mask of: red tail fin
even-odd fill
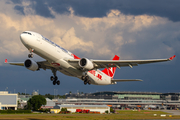
[[[103,72],[107,75],[111,77],[112,78],[113,78],[115,73],[116,67],[111,67],[107,69],[106,67],[104,70],[101,71]],[[111,60],[119,60],[119,56],[115,55],[113,59]]]

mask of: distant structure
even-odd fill
[[[103,91],[101,92],[90,93],[80,94],[75,94],[69,93],[71,94],[66,94],[66,98],[70,99],[75,98],[81,98],[96,99],[113,99],[128,100],[159,100],[163,98],[163,94],[162,93],[152,92],[139,92],[123,91]]]
[[[150,92],[139,92],[133,91],[135,92],[129,91],[101,91],[103,92],[88,93],[78,94],[80,93],[75,94],[71,93],[67,93],[65,94],[67,99],[74,99],[72,98],[79,99],[77,98],[82,99],[80,98],[85,99],[83,98],[92,99],[110,99],[127,100],[165,100],[176,101],[180,101],[180,93],[166,93]]]
[[[101,105],[105,104],[110,106],[114,108],[124,109],[128,108],[127,109],[139,108],[144,109],[146,108],[149,109],[180,109],[180,93],[166,93],[148,92],[140,92],[122,91],[104,91],[100,92],[91,93],[81,94],[78,93],[76,94],[69,93],[71,94],[66,94],[66,100],[60,99],[55,103],[58,104],[76,104],[81,105],[79,104],[97,105]]]
[[[52,99],[46,98],[47,104],[42,106],[41,108],[46,109],[54,109],[54,106],[63,105],[106,105],[113,108],[122,109],[132,109],[136,108],[145,109],[173,109],[180,109],[180,93],[168,93],[148,92],[142,92],[122,91],[100,91],[102,92],[88,93],[78,93],[74,94],[74,93],[65,94],[66,98],[67,99],[61,99],[55,98],[57,99]],[[9,94],[8,91],[1,91],[0,94],[0,109],[4,110],[9,109],[17,110],[17,107],[23,109],[26,104],[27,106],[27,102],[32,96],[40,94],[36,91],[32,91],[32,95],[21,94],[23,95],[13,94]],[[69,111],[74,111],[75,108],[72,109]]]
[[[110,107],[106,105],[74,105],[68,104],[70,105],[67,104],[65,105],[60,105],[53,107],[55,108],[50,109],[50,112],[53,113],[59,113],[62,108],[67,108],[67,110],[73,113],[77,112],[77,110],[84,111],[84,110],[88,110],[89,112],[87,113],[92,112],[99,112],[101,114],[106,112],[107,110],[109,114],[110,112]]]
[[[40,94],[36,91],[33,91],[32,94],[32,96],[37,95],[38,95]]]
[[[18,98],[18,94],[11,94],[13,93],[9,94],[8,91],[0,91],[0,110],[7,110],[8,109],[17,110],[18,102],[17,104]]]
[[[48,98],[46,98],[46,105],[41,106],[41,108],[46,109],[53,108],[55,106],[55,102],[51,100]]]
[[[24,109],[24,108],[27,104],[27,102],[31,97],[35,95],[39,95],[38,91],[33,90],[32,95],[27,94],[19,95],[18,94],[18,99],[19,103],[18,108],[23,109]]]

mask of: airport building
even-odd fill
[[[17,110],[18,102],[17,104],[18,98],[18,94],[9,94],[8,91],[0,91],[0,110],[7,110],[8,109]]]
[[[105,91],[103,92],[88,93],[78,94],[80,93],[74,94],[70,93],[68,94],[64,94],[66,95],[66,99],[57,99],[59,98],[54,99],[50,99],[46,98],[47,103],[48,104],[41,107],[42,108],[47,109],[45,108],[51,109],[55,106],[60,105],[103,105],[109,106],[113,108],[122,109],[131,108],[129,109],[138,108],[142,108],[140,109],[148,108],[151,106],[152,108],[165,109],[175,109],[179,108],[180,110],[180,93],[167,93],[147,92],[138,92],[118,91]],[[35,94],[29,95],[24,95],[10,94],[6,91],[1,91],[0,94],[0,108],[3,109],[12,109],[16,110],[18,105],[18,108],[22,108],[22,110],[27,103],[27,101]],[[19,105],[16,104],[19,99]]]
[[[108,105],[114,108],[122,109],[131,108],[129,109],[137,108],[146,109],[144,108],[163,109],[175,109],[180,108],[180,94],[178,93],[166,93],[148,92],[132,92],[112,91],[107,91],[103,92],[99,92],[87,94],[66,94],[67,99],[59,99],[57,103],[56,101],[56,104],[76,104],[81,105],[79,104],[96,105]]]
[[[78,105],[64,104],[66,105],[62,104],[64,105],[60,105],[53,107],[55,108],[50,109],[51,113],[59,113],[62,108],[67,108],[67,110],[73,113],[77,112],[77,110],[82,111],[88,111],[88,113],[91,112],[96,112],[97,114],[97,112],[101,113],[101,114],[106,112],[107,110],[109,114],[110,112],[110,107],[106,105]]]
[[[129,92],[125,91],[123,92],[121,91],[106,91],[102,92],[99,92],[87,94],[66,94],[66,98],[68,99],[73,98],[83,98],[98,99],[112,99],[127,100],[160,100],[164,97],[162,97],[162,93],[152,92],[131,92],[127,91]]]
[[[46,98],[46,105],[41,106],[41,108],[46,109],[53,108],[55,106],[55,102],[51,100],[48,98]]]

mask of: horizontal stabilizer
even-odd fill
[[[124,82],[137,81],[144,81],[140,79],[113,79],[110,81],[115,82]]]

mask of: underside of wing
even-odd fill
[[[110,81],[115,82],[124,82],[137,81],[144,81],[140,79],[113,79]]]
[[[102,68],[116,67],[120,68],[121,67],[126,67],[128,66],[132,68],[134,66],[138,66],[139,64],[143,64],[154,63],[161,62],[170,61],[174,59],[175,57],[175,55],[169,58],[163,59],[156,59],[140,60],[90,60],[93,64],[95,69]],[[65,60],[74,66],[77,67],[81,67],[78,64],[78,62],[81,60],[79,59],[67,59],[69,60]]]
[[[170,61],[174,59],[175,55],[169,58],[163,59],[156,59],[140,60],[93,60],[93,62],[97,68],[105,68],[112,67],[116,67],[121,68],[119,67],[124,67],[128,66],[132,68],[134,66],[138,66],[138,64],[143,64],[154,63],[161,62]]]
[[[6,58],[4,63],[10,64],[11,65],[24,66],[24,62],[8,62]]]
[[[12,65],[23,66],[24,66],[24,62],[9,62],[8,64]]]
[[[40,62],[35,62],[38,64],[39,68],[48,69],[52,68],[52,66],[49,62],[45,61],[38,61]],[[24,66],[24,62],[8,62],[6,58],[5,60],[6,65],[7,64],[20,66]]]
[[[51,69],[52,67],[52,65],[47,61],[41,61],[36,63],[39,65],[39,68],[47,69]]]

